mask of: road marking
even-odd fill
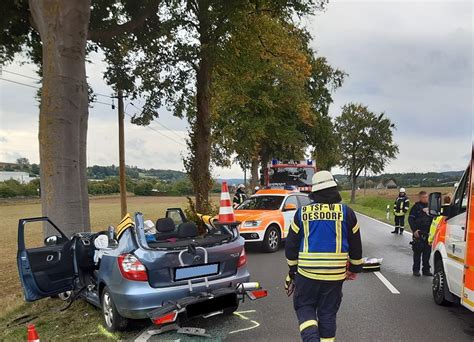
[[[253,320],[251,320],[242,313],[252,313],[257,311],[255,310],[248,310],[246,311],[234,312],[234,314],[244,320],[248,320],[253,324],[251,327],[235,330],[228,333],[231,334],[232,334],[244,331],[246,331],[254,329],[260,326],[260,323],[257,322]]]
[[[394,294],[400,294],[400,293],[385,277],[378,271],[374,272],[373,272],[386,287]]]
[[[376,222],[389,227],[392,228],[394,228],[395,227],[385,222],[378,220],[366,215],[359,212],[355,212],[358,214],[356,215],[360,215],[371,220],[376,221]],[[404,231],[404,233],[411,235],[412,235],[412,233],[408,231]]]

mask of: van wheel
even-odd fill
[[[278,228],[273,225],[269,227],[268,227],[265,234],[262,244],[264,246],[262,246],[265,252],[272,253],[278,251],[280,245],[281,239],[280,232]]]
[[[112,332],[124,330],[128,324],[128,319],[121,316],[118,312],[110,294],[109,289],[105,287],[102,294],[102,309],[104,321],[104,324],[107,330]]]
[[[435,272],[433,277],[432,290],[434,300],[436,304],[444,306],[448,306],[452,304],[452,302],[446,299],[446,295],[449,290],[447,284],[446,277],[442,261],[438,259],[435,262]]]

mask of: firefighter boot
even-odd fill
[[[404,229],[405,228],[400,228],[400,230],[399,234],[402,235],[403,235]]]
[[[395,227],[394,231],[390,232],[393,234],[398,234],[399,232],[399,227]]]

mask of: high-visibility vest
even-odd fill
[[[336,281],[345,279],[346,273],[347,262],[357,265],[362,265],[362,259],[354,260],[349,259],[349,249],[348,234],[355,233],[360,229],[358,225],[352,228],[352,232],[348,231],[348,225],[345,219],[347,207],[343,204],[311,204],[301,208],[300,217],[294,219],[300,224],[293,222],[291,227],[297,234],[300,229],[303,229],[297,263],[297,270],[299,274],[311,279]]]

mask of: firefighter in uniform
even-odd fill
[[[336,332],[336,315],[342,300],[342,286],[345,279],[353,280],[358,272],[362,272],[362,251],[360,233],[355,213],[347,206],[341,203],[341,197],[337,189],[337,184],[329,171],[319,171],[312,178],[312,192],[309,196],[313,202],[297,210],[286,240],[285,252],[289,269],[289,273],[286,279],[285,286],[288,297],[294,292],[294,306],[299,324],[302,341],[334,341]]]
[[[400,188],[399,194],[396,200],[395,200],[393,209],[395,218],[395,229],[390,233],[395,234],[403,234],[405,222],[405,216],[408,211],[410,204],[409,198],[407,197],[405,188]]]
[[[239,206],[241,204],[247,199],[247,195],[245,193],[245,187],[243,184],[239,184],[233,198],[233,207],[235,208]]]

